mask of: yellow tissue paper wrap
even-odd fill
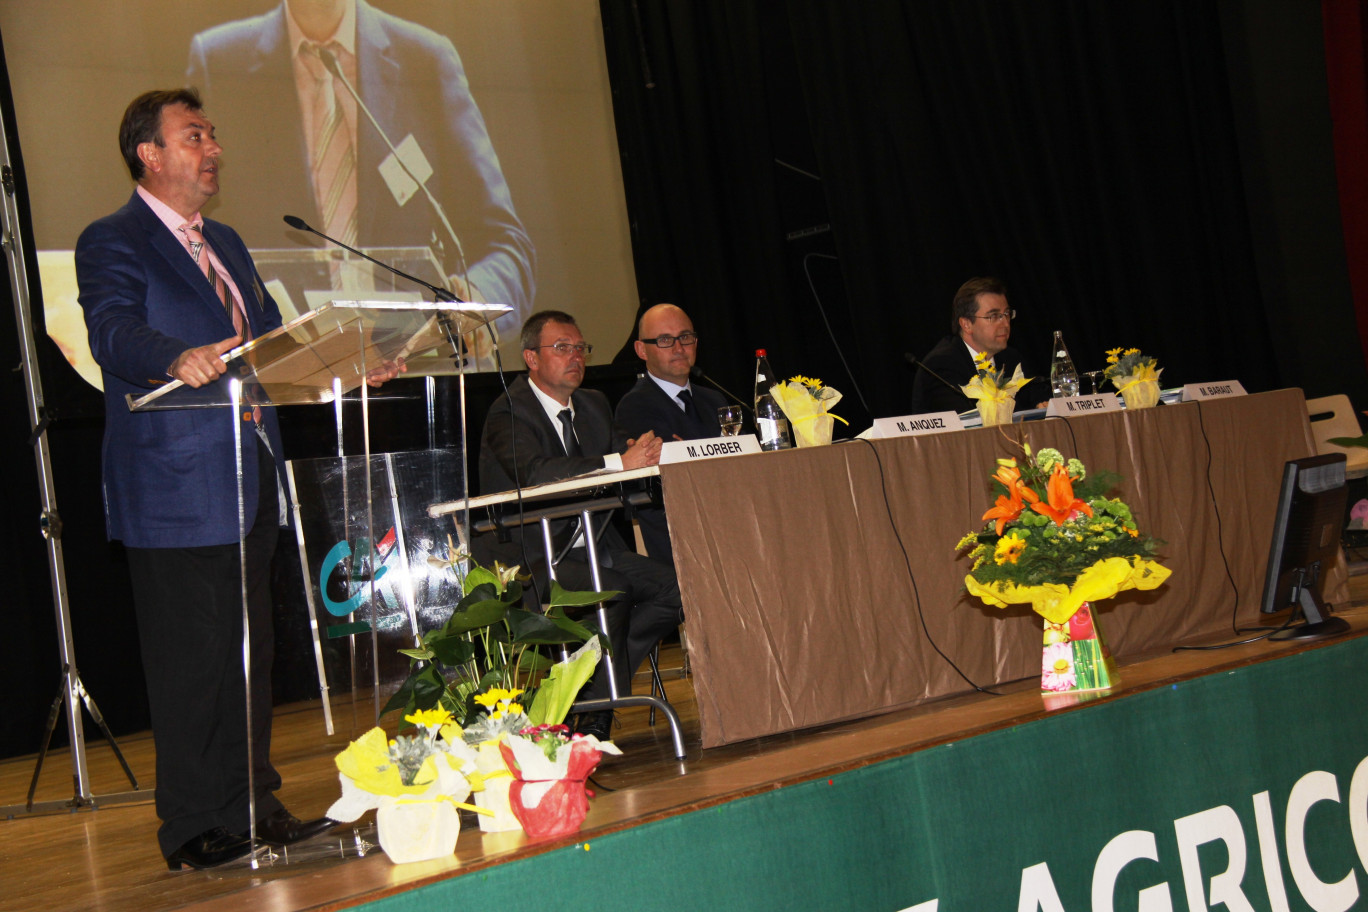
[[[989,605],[1004,608],[1009,604],[1030,604],[1035,611],[1051,623],[1060,624],[1067,622],[1084,602],[1094,602],[1115,596],[1118,592],[1134,588],[1144,590],[1154,589],[1169,578],[1171,571],[1154,561],[1136,557],[1131,559],[1115,557],[1101,560],[1080,573],[1072,587],[1051,583],[1029,586],[1022,586],[1009,583],[981,584],[970,574],[965,580],[966,590]]]
[[[977,374],[966,384],[961,387],[962,392],[969,398],[977,400],[983,426],[991,426],[1010,423],[1013,411],[1016,392],[1030,380],[1023,375],[1020,365],[1018,363],[1011,378],[1001,385],[990,376],[985,377]]]
[[[1124,400],[1128,410],[1153,407],[1158,403],[1160,395],[1159,377],[1163,368],[1156,368],[1155,363],[1151,361],[1138,366],[1134,373],[1113,377],[1111,381]]]
[[[771,387],[770,392],[788,419],[795,435],[797,447],[824,445],[831,442],[835,419],[847,424],[844,419],[828,413],[841,399],[843,394],[833,388],[823,387],[815,398],[808,387],[796,381],[790,381],[785,384],[777,384]]]

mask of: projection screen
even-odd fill
[[[321,262],[323,242],[284,223],[285,214],[326,230],[310,126],[322,120],[307,79],[320,78],[321,51],[299,48],[306,24],[336,21],[333,62],[359,98],[335,81],[335,101],[354,142],[357,246],[460,293],[516,308],[497,325],[504,366],[521,369],[516,328],[532,310],[557,308],[577,315],[587,339],[609,351],[628,335],[638,305],[597,0],[221,0],[212,4],[151,0],[0,0],[0,21],[28,182],[47,330],[83,377],[98,386],[78,305],[72,251],[83,226],[123,205],[135,187],[117,148],[118,122],[127,103],[146,89],[196,85],[223,146],[219,192],[204,215],[228,223],[244,237],[287,320],[357,278]],[[417,294],[401,281],[395,292]],[[476,366],[491,367],[487,351]]]

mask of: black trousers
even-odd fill
[[[236,543],[204,547],[127,549],[156,751],[156,809],[162,824],[157,835],[164,857],[206,830],[222,825],[232,832],[246,832],[249,827],[246,697],[243,677],[242,596],[239,547]],[[258,441],[260,488],[256,518],[245,541],[252,684],[252,752],[258,820],[282,807],[273,794],[282,782],[269,760],[272,712],[273,617],[269,570],[278,534],[278,504],[275,463],[266,447]]]

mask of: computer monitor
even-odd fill
[[[1339,552],[1348,494],[1346,483],[1346,460],[1344,454],[1329,454],[1288,461],[1285,466],[1274,525],[1260,611],[1266,614],[1278,613],[1292,606],[1297,607],[1306,622],[1295,626],[1282,639],[1312,639],[1342,634],[1350,629],[1346,620],[1331,616],[1323,600],[1324,571],[1329,569]]]

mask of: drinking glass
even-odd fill
[[[741,407],[737,405],[725,405],[717,409],[717,413],[722,435],[727,437],[740,435],[743,417]]]

